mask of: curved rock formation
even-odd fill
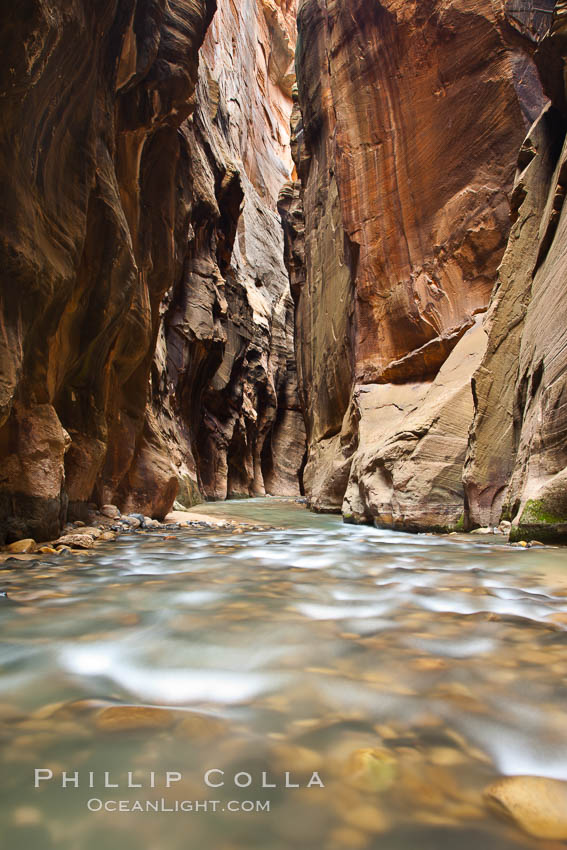
[[[519,154],[512,205],[514,223],[489,311],[487,353],[474,377],[475,414],[465,472],[468,526],[497,524],[502,518],[512,520],[512,539],[567,539],[567,307],[565,301],[565,278],[567,266],[567,220],[563,205],[567,188],[567,101],[563,67],[567,52],[567,3],[557,4],[553,29],[540,45],[536,57],[552,105],[546,109],[528,133]]]
[[[147,381],[160,299],[182,260],[185,239],[183,214],[172,197],[177,183],[188,184],[189,177],[176,130],[191,110],[198,65],[198,52],[215,3],[105,2],[97,6],[74,0],[64,10],[38,1],[11,9],[3,22],[2,81],[2,228],[0,245],[2,276],[2,397],[0,401],[2,460],[0,487],[2,534],[10,539],[25,533],[41,538],[57,534],[69,503],[81,503],[97,497],[104,503],[116,498],[139,447],[145,414]],[[168,473],[158,484],[166,505],[176,484]],[[160,184],[166,191],[155,197],[156,167],[161,167]]]
[[[509,231],[509,205],[518,147],[544,101],[535,66],[529,55],[534,46],[527,29],[530,19],[516,21],[490,0],[427,2],[345,0],[342,4],[303,0],[298,10],[298,109],[294,112],[295,159],[301,184],[287,187],[279,201],[288,240],[286,255],[296,302],[297,348],[300,390],[308,428],[309,457],[305,471],[306,493],[315,509],[342,510],[346,517],[414,529],[455,527],[462,519],[464,495],[461,477],[473,407],[470,379],[486,344],[475,317],[486,310]]]
[[[219,4],[219,20],[209,35],[199,73],[199,50],[215,10],[215,0],[104,0],[96,5],[80,0],[61,4],[33,1],[6,11],[2,24],[0,163],[2,212],[0,228],[0,539],[55,537],[66,515],[81,516],[89,502],[111,503],[160,517],[168,511],[180,488],[187,501],[201,491],[210,498],[238,492],[298,491],[297,474],[303,454],[292,348],[291,300],[287,297],[275,211],[276,188],[289,174],[285,150],[291,106],[289,66],[295,37],[293,11],[289,0]],[[263,105],[257,89],[264,72]]]

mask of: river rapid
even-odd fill
[[[499,775],[530,774],[567,780],[567,561],[565,549],[509,547],[503,537],[412,535],[343,524],[339,517],[311,514],[301,505],[275,498],[207,505],[207,513],[274,525],[270,530],[187,528],[132,533],[83,554],[67,554],[1,567],[2,678],[0,695],[2,794],[0,833],[9,850],[304,850],[402,850],[552,848],[564,846],[531,838],[487,811],[481,793]]]

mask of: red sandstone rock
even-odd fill
[[[352,405],[353,388],[386,386],[393,397],[420,382],[427,397],[426,410],[443,401],[436,378],[447,359],[460,350],[469,370],[462,383],[471,415],[470,377],[476,361],[466,353],[465,335],[478,313],[486,309],[509,231],[509,202],[517,152],[527,128],[542,106],[543,98],[535,67],[528,55],[533,46],[521,23],[516,24],[489,0],[434,2],[344,0],[340,5],[308,0],[300,3],[297,62],[300,112],[295,112],[295,158],[302,188],[288,187],[282,195],[284,223],[288,236],[287,257],[295,300],[300,393],[308,426],[309,458],[305,472],[306,492],[315,507],[340,508],[353,465],[357,481],[365,480],[356,512],[369,520],[379,511],[367,495],[382,463],[397,469],[394,446],[404,435],[388,431],[393,456],[389,456],[378,416]],[[456,523],[462,513],[464,494],[460,481],[470,418],[458,415],[458,433],[451,433],[452,451],[436,458],[426,450],[405,458],[403,480],[440,478],[453,482],[449,509],[428,509],[429,487],[407,499],[395,480],[379,513],[400,517],[408,527],[444,527]],[[411,427],[420,432],[419,409]],[[303,203],[304,226],[298,207],[298,193]],[[373,428],[359,419],[370,415]]]
[[[0,536],[11,538],[32,530],[40,538],[57,536],[69,499],[72,507],[96,499],[114,502],[136,454],[144,422],[149,371],[161,299],[184,260],[186,216],[181,188],[189,185],[190,175],[176,129],[192,108],[192,96],[197,76],[198,50],[215,7],[213,0],[169,4],[162,0],[89,3],[73,0],[64,6],[34,2],[11,8],[3,18],[1,150],[2,204],[0,251],[2,273],[0,431],[3,475],[0,492]],[[18,463],[23,461],[27,470],[20,475]]]
[[[297,474],[303,452],[292,345],[292,309],[281,257],[281,240],[274,207],[278,188],[289,176],[290,69],[295,33],[293,6],[288,0],[235,4],[222,0],[198,73],[199,51],[217,4],[212,0],[121,0],[94,4],[72,0],[64,6],[34,1],[8,10],[2,22],[0,161],[2,215],[0,226],[0,541],[32,534],[38,539],[57,536],[68,510],[77,517],[91,501],[162,517],[180,489],[219,497],[231,492],[298,491]],[[254,361],[252,339],[261,356]]]

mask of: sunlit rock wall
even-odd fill
[[[306,412],[309,452],[304,478],[306,492],[314,509],[341,510],[347,518],[412,529],[453,527],[462,519],[464,504],[462,470],[474,404],[469,382],[487,344],[477,317],[486,310],[508,237],[510,201],[517,153],[527,129],[545,103],[531,53],[535,46],[528,27],[488,0],[428,2],[346,0],[342,3],[305,0],[299,4],[297,61],[298,95],[292,122],[299,183],[287,186],[279,201],[287,237],[286,254],[295,299],[300,396]]]

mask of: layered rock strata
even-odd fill
[[[487,320],[488,348],[474,379],[475,413],[465,471],[467,522],[469,526],[495,524],[502,518],[512,520],[512,539],[567,540],[567,310],[565,291],[567,272],[567,220],[563,205],[567,188],[567,106],[564,70],[567,53],[567,2],[557,3],[552,31],[540,44],[536,58],[551,103],[530,130],[520,150],[512,201],[513,226]]]
[[[503,7],[485,0],[420,3],[385,0],[371,4],[356,0],[333,4],[317,0],[303,0],[298,10],[297,101],[293,116],[294,156],[300,181],[284,189],[279,202],[286,235],[286,256],[295,302],[300,397],[306,414],[309,454],[304,476],[306,493],[314,509],[342,511],[347,518],[414,530],[458,527],[463,523],[464,497],[462,473],[473,406],[470,380],[487,344],[477,317],[486,310],[510,229],[509,212],[517,153],[527,129],[545,102],[532,58],[535,42],[529,31],[529,14],[522,21],[505,14]]]
[[[199,50],[215,11],[215,0],[105,0],[95,5],[79,0],[59,4],[34,1],[7,11],[2,24],[0,163],[0,270],[0,540],[56,537],[66,517],[81,516],[89,502],[118,504],[122,508],[162,518],[180,490],[182,498],[268,491],[298,492],[297,473],[303,453],[292,349],[291,303],[286,292],[275,214],[276,187],[289,175],[286,150],[295,16],[289,2],[219,2],[219,20],[210,32],[199,71]],[[265,103],[259,102],[262,73]]]

